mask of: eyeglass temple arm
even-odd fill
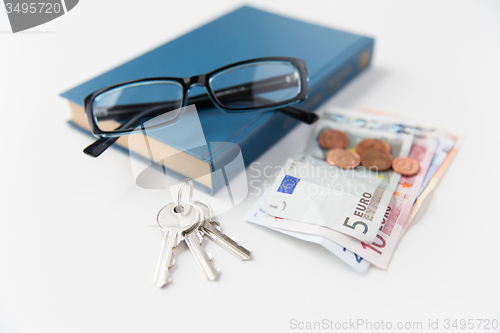
[[[85,148],[83,152],[87,155],[94,158],[99,156],[108,148],[113,144],[114,144],[119,137],[103,138],[105,137],[97,139],[94,143],[93,143]]]
[[[310,112],[297,108],[291,106],[288,106],[277,109],[276,110],[302,122],[310,125],[316,122],[319,118],[317,114]],[[252,99],[262,100],[264,102],[268,102],[270,101],[264,98],[253,96]]]
[[[129,114],[134,113],[141,114],[143,109],[156,105],[171,109],[172,102],[165,102],[163,103],[154,104],[150,103],[125,105],[108,109],[107,112],[112,111],[108,116],[102,116],[100,120],[113,120],[126,119]],[[301,121],[308,124],[312,124],[320,118],[314,113],[290,106],[278,108],[276,110]],[[209,97],[205,95],[200,95],[189,99],[189,104],[195,104],[198,109],[208,108],[213,107],[213,103]],[[237,100],[242,100],[241,95],[234,99]],[[157,115],[163,114],[165,111],[158,111]],[[153,117],[155,115],[149,114],[147,115]],[[251,98],[255,99],[256,95]]]
[[[295,119],[297,119],[307,124],[312,124],[318,120],[319,118],[317,114],[303,110],[302,109],[290,106],[284,106],[286,107],[276,108],[276,111],[282,112]],[[189,99],[189,104],[195,104],[198,109],[208,108],[213,106],[213,104],[208,96],[199,95]],[[241,95],[234,99],[237,100],[243,100]],[[252,99],[257,99],[258,97],[252,95]],[[264,100],[266,99],[261,98],[260,99]],[[269,102],[269,100],[265,101]]]
[[[109,147],[116,142],[119,137],[101,137],[82,151],[87,155],[93,157],[97,157],[103,153]],[[163,114],[164,112],[160,110],[163,109],[165,105],[155,105],[150,108],[139,113],[124,123],[120,125],[117,129],[135,128],[137,123],[146,117],[153,117],[156,113]]]
[[[275,110],[284,113],[289,116],[300,121],[309,125],[310,125],[316,122],[319,118],[317,114],[310,112],[297,108],[289,106]]]

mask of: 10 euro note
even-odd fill
[[[416,138],[409,156],[419,162],[420,166],[420,170],[417,175],[410,177],[402,177],[388,207],[387,215],[377,235],[377,239],[371,243],[363,243],[359,245],[364,249],[360,251],[371,263],[380,268],[387,268],[403,230],[404,225],[407,218],[416,199],[432,161],[437,144],[435,140],[427,138]]]
[[[392,210],[389,213],[385,223],[379,232],[376,241],[370,244],[361,244],[362,250],[357,251],[375,266],[386,269],[402,236],[424,200],[434,188],[453,158],[456,152],[455,148],[450,149],[445,159],[442,159],[443,145],[439,144],[430,164],[429,162],[430,156],[433,146],[429,147],[428,153],[423,155],[421,160],[414,156],[420,162],[421,168],[420,173],[413,177],[402,177],[400,185],[394,195],[389,206]],[[417,137],[416,141],[425,142],[427,139],[431,146],[433,137]],[[445,150],[450,146],[447,141]],[[356,247],[348,247],[351,249],[356,249]]]
[[[374,242],[367,244],[362,243],[363,251],[357,251],[375,265],[381,268],[386,268],[402,235],[416,214],[422,203],[435,186],[449,165],[462,141],[459,137],[445,130],[418,124],[413,121],[399,117],[378,112],[350,111],[338,108],[331,108],[325,112],[325,122],[338,122],[368,129],[383,130],[400,133],[412,133],[415,137],[410,155],[419,162],[421,168],[419,174],[413,177],[402,177],[390,203],[382,226]]]

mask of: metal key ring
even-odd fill
[[[208,219],[211,220],[213,219],[213,211],[210,205],[209,205],[205,202],[198,200],[197,201],[196,199],[195,204],[201,204],[208,208],[209,212],[209,214],[210,214]]]
[[[192,200],[193,194],[193,183],[192,179],[188,178],[185,178],[181,183],[178,192],[177,204],[176,208],[177,212],[182,212],[182,209],[181,200],[184,186],[186,182],[189,182],[190,187],[189,190],[189,202],[193,201]]]

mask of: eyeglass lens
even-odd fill
[[[211,77],[209,84],[219,103],[225,107],[235,109],[246,109],[258,107],[264,107],[281,103],[296,97],[301,92],[299,71],[292,63],[277,61],[267,61],[246,64],[224,70]]]
[[[127,128],[137,127],[146,122],[150,125],[165,125],[174,120],[180,111],[183,94],[183,89],[181,85],[174,81],[151,81],[137,82],[115,88],[105,92],[96,97],[93,104],[93,111],[97,126],[104,131],[114,131],[125,124]]]

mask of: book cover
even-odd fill
[[[183,77],[205,73],[234,62],[253,58],[275,56],[289,56],[305,60],[309,75],[308,98],[296,106],[311,112],[368,66],[372,57],[374,40],[371,38],[295,20],[250,7],[244,6],[207,24],[65,92],[60,95],[69,100],[72,113],[72,123],[88,131],[88,125],[83,112],[83,100],[86,95],[100,88],[120,82],[149,77]],[[294,127],[299,121],[275,111],[235,114],[224,113],[215,107],[199,113],[200,122],[207,142],[230,142],[240,147],[246,167]],[[233,150],[220,149],[208,158],[194,150],[185,152],[185,161],[177,159],[176,165],[166,165],[168,170],[179,177],[192,176],[186,172],[186,163],[198,171],[204,170],[206,177],[198,177],[197,186],[212,194],[225,185],[226,180],[212,179],[210,173],[223,167],[235,155]],[[158,147],[183,152],[183,145],[169,138],[168,131],[156,131],[149,134],[148,140]],[[202,87],[195,87],[189,92],[193,97],[203,92]],[[122,136],[116,144],[127,149],[127,138]],[[135,151],[140,155],[147,157],[147,152]]]

